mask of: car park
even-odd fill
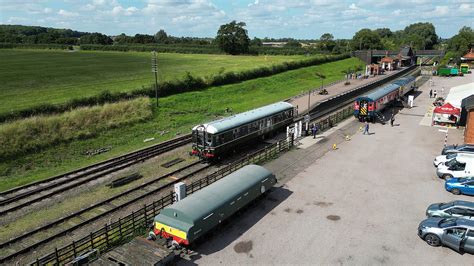
[[[417,234],[431,246],[441,246],[441,245],[449,247],[461,253],[468,252],[466,253],[474,254],[474,220],[470,220],[461,218],[442,218],[432,217],[422,221],[419,225]]]
[[[445,182],[445,186],[446,190],[456,195],[464,194],[467,195],[474,195],[474,179],[460,178],[453,178],[451,179],[450,179]]]
[[[462,144],[464,145],[449,145],[443,148],[441,154],[444,155],[450,154],[453,153],[467,153],[474,154],[474,145]]]
[[[474,202],[464,201],[459,200],[445,203],[438,203],[432,204],[427,208],[426,213],[426,217],[437,217],[446,218],[453,217],[469,219],[474,219]]]
[[[456,158],[442,164],[439,164],[436,172],[438,177],[442,178],[446,180],[454,177],[458,178],[462,178],[474,175],[474,158],[460,157],[462,158]]]
[[[441,164],[445,163],[452,160],[456,158],[466,157],[467,158],[474,158],[474,154],[464,153],[451,153],[447,155],[440,155],[436,157],[435,158],[433,162],[434,166],[437,167]]]

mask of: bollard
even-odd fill
[[[337,148],[337,146],[334,142],[333,146],[333,150],[336,150]]]
[[[348,135],[346,135],[345,138],[346,141],[349,141],[350,140],[350,136]]]

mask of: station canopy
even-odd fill
[[[455,115],[459,116],[460,114],[460,109],[455,107],[448,102],[449,103],[444,104],[443,106],[439,106],[434,109],[434,113],[442,114]]]
[[[461,103],[463,99],[468,97],[473,94],[474,94],[474,82],[454,87],[451,88],[449,93],[446,98],[445,102],[447,102],[454,106],[454,107],[461,108]]]

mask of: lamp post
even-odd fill
[[[158,83],[157,74],[158,70],[157,65],[157,58],[156,51],[153,51],[152,54],[152,72],[154,73],[155,81],[155,89],[156,105],[158,108]]]

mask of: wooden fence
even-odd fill
[[[124,217],[110,224],[106,224],[98,230],[61,248],[57,248],[51,253],[37,259],[30,265],[59,265],[83,261],[87,261],[93,257],[127,241],[136,236],[143,234],[146,230],[153,222],[154,217],[159,214],[160,210],[167,206],[171,205],[175,200],[175,193],[171,190],[168,194],[150,204],[145,205],[141,208]],[[249,164],[257,164],[278,157],[280,153],[289,150],[293,145],[292,137],[281,141],[248,155],[231,164],[224,167],[215,172],[188,185],[186,189],[187,194],[191,194],[207,186],[233,172]]]

